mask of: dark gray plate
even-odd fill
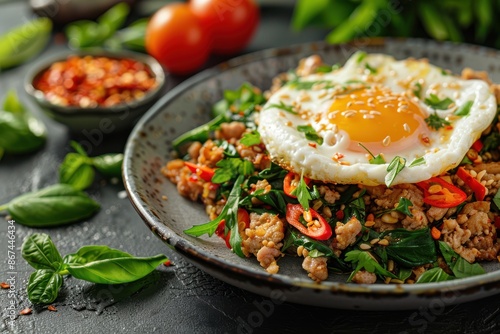
[[[479,47],[414,39],[378,39],[359,43],[333,46],[320,43],[314,43],[264,51],[234,59],[217,67],[205,71],[179,85],[160,100],[139,122],[129,138],[125,154],[124,171],[125,184],[133,205],[151,230],[194,264],[217,278],[244,289],[267,296],[278,301],[286,301],[319,306],[353,309],[396,310],[417,308],[421,306],[436,307],[477,299],[500,292],[500,265],[496,263],[485,264],[487,274],[469,278],[445,282],[413,285],[392,285],[381,284],[367,285],[345,284],[347,276],[331,274],[328,280],[318,285],[311,281],[301,267],[301,259],[286,257],[280,260],[280,274],[268,275],[253,258],[243,259],[230,252],[219,238],[195,238],[185,235],[182,231],[194,225],[208,221],[203,207],[179,196],[174,185],[164,178],[160,172],[161,167],[170,159],[171,139],[209,120],[210,106],[221,98],[223,90],[238,88],[245,80],[263,89],[269,88],[272,78],[279,73],[295,67],[300,59],[311,54],[320,54],[329,64],[342,63],[354,52],[360,50],[390,54],[399,59],[410,57],[427,58],[433,63],[458,73],[465,67],[488,71],[493,80],[500,82],[500,52]]]

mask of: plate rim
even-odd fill
[[[122,173],[125,187],[130,201],[141,218],[154,234],[173,247],[184,256],[212,265],[221,270],[228,270],[232,273],[250,280],[273,285],[306,288],[313,290],[323,290],[347,293],[354,295],[365,295],[398,296],[403,294],[418,295],[441,295],[447,292],[457,292],[471,288],[498,289],[500,280],[500,269],[482,275],[441,282],[418,284],[360,284],[324,281],[319,284],[301,279],[294,279],[286,275],[280,274],[270,275],[263,270],[258,272],[242,265],[227,262],[206,251],[199,249],[188,240],[189,236],[181,236],[163,223],[145,207],[145,203],[140,197],[131,173],[131,163],[136,139],[145,125],[156,117],[174,99],[192,87],[208,79],[225,71],[268,58],[297,53],[305,47],[324,49],[342,47],[357,47],[396,44],[408,45],[410,43],[422,44],[465,50],[483,55],[500,57],[500,51],[491,48],[464,43],[443,42],[418,38],[375,38],[363,43],[356,41],[348,43],[334,45],[321,41],[302,43],[289,46],[261,50],[237,57],[202,71],[179,84],[170,90],[153,105],[140,119],[130,134],[126,144]]]

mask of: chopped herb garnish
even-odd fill
[[[363,51],[359,51],[352,57],[356,57],[356,62],[359,63],[360,63],[366,58],[367,54],[367,53]]]
[[[435,111],[435,113],[428,115],[430,116],[426,118],[425,121],[429,127],[435,129],[433,130],[438,130],[443,127],[445,126],[449,126],[451,123],[443,118],[441,118]]]
[[[302,126],[297,126],[297,130],[305,134],[306,139],[313,141],[319,144],[320,146],[323,142],[323,138],[318,135],[314,128],[310,125],[300,125]]]
[[[410,207],[414,205],[412,203],[409,199],[402,197],[399,200],[398,204],[394,210],[402,213],[410,217],[414,217],[413,216],[410,210]]]
[[[260,133],[259,133],[256,131],[252,131],[252,132],[244,134],[240,141],[240,143],[246,146],[251,146],[260,144],[261,140]]]
[[[394,181],[396,177],[403,169],[405,167],[406,159],[405,159],[401,157],[397,156],[393,158],[393,160],[388,164],[390,165],[386,168],[388,173],[385,178],[385,183],[387,187],[390,187]]]
[[[305,212],[309,210],[309,201],[313,199],[309,191],[309,189],[305,181],[304,182],[303,174],[301,174],[300,182],[299,183],[296,189],[292,192],[297,198],[297,199],[302,206]]]
[[[234,184],[226,203],[221,212],[219,216],[213,220],[207,223],[191,227],[190,229],[184,230],[184,233],[196,237],[206,234],[210,236],[214,234],[219,224],[224,219],[227,227],[228,226],[238,225],[237,219],[238,203],[239,203],[242,190],[241,186],[244,179],[244,175],[240,175]],[[237,249],[233,249],[239,256],[242,252],[240,246],[239,253]]]
[[[313,88],[313,86],[324,84],[324,88],[332,88],[336,86],[337,84],[327,80],[307,81],[301,81],[297,80],[289,81],[287,84],[298,90],[309,90]]]
[[[367,151],[367,153],[371,155],[372,157],[369,161],[370,164],[382,164],[386,163],[385,160],[381,154],[379,154],[376,156],[374,156],[372,152],[366,147],[363,144],[359,143],[357,144]]]
[[[408,167],[410,168],[425,164],[425,160],[424,157],[421,157],[414,159],[410,164]]]
[[[474,101],[470,100],[468,101],[467,101],[456,110],[454,114],[458,116],[468,116]]]
[[[211,180],[213,183],[220,184],[235,179],[240,175],[248,176],[252,174],[254,170],[254,167],[251,161],[239,158],[225,158],[221,160],[215,165],[220,168],[215,169],[215,173]]]
[[[415,88],[414,88],[413,92],[416,97],[420,99],[421,97],[422,89],[422,85],[418,82],[414,84]]]
[[[493,198],[493,202],[498,210],[500,210],[500,190],[498,190]]]
[[[279,104],[269,104],[265,109],[274,108],[280,109],[292,114],[296,115],[299,114],[295,111],[293,106],[284,104],[283,100],[282,102],[281,100]]]
[[[425,103],[431,107],[435,109],[444,110],[448,109],[451,104],[455,102],[454,101],[447,97],[443,99],[439,99],[438,95],[433,94],[429,94],[431,95],[427,98],[425,98]]]
[[[356,266],[347,280],[347,282],[351,282],[353,277],[359,270],[364,269],[369,272],[392,278],[397,278],[396,276],[382,267],[371,253],[366,251],[357,250],[353,250],[346,253],[345,257],[345,261],[350,262],[356,265]]]
[[[375,74],[377,73],[377,69],[373,68],[372,66],[367,63],[365,63],[365,67],[371,74]]]

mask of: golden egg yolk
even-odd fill
[[[328,117],[330,122],[337,125],[338,129],[346,132],[349,136],[351,141],[365,143],[376,143],[386,147],[393,143],[412,136],[425,122],[425,117],[420,108],[420,107],[403,94],[394,93],[390,89],[385,87],[373,86],[373,87],[354,90],[351,92],[336,96],[329,109]]]

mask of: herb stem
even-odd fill
[[[71,273],[66,269],[62,269],[64,270],[59,271],[58,274],[64,276],[64,275],[68,275]]]
[[[0,212],[5,211],[6,211],[9,205],[9,203],[5,203],[7,204],[0,205]]]

